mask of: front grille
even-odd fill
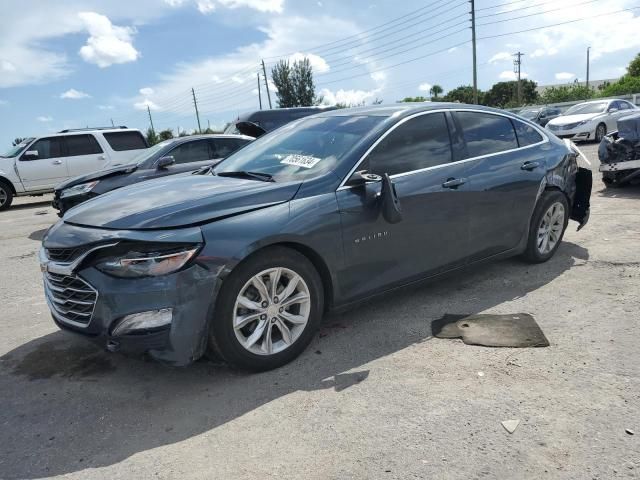
[[[84,251],[84,247],[77,247],[75,248],[50,248],[46,249],[46,253],[48,258],[53,261],[66,263],[72,261],[80,255]]]
[[[98,295],[96,290],[81,278],[75,275],[62,275],[49,272],[45,272],[44,277],[45,291],[48,302],[54,314],[59,318],[64,321],[83,326],[87,325],[91,319]]]

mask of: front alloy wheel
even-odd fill
[[[309,319],[310,309],[310,295],[308,286],[301,276],[287,268],[276,267],[262,271],[247,281],[237,297],[234,309],[234,331],[237,339],[246,350],[257,355],[269,355],[279,353],[290,347],[304,331]]]
[[[4,182],[0,181],[0,211],[7,209],[11,206],[13,199],[13,193],[8,185]]]
[[[538,229],[537,244],[538,251],[542,255],[546,255],[553,250],[561,239],[565,223],[565,210],[562,203],[557,202],[552,204],[544,214],[540,225]]]
[[[209,327],[209,346],[208,353],[235,366],[249,370],[262,371],[280,367],[297,357],[311,341],[320,324],[324,307],[324,290],[321,278],[311,261],[304,255],[296,250],[281,246],[272,246],[255,253],[240,263],[223,281],[217,296],[215,306]]]
[[[596,127],[595,136],[595,142],[600,143],[605,136],[607,131],[606,127],[607,126],[601,123]]]

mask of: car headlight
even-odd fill
[[[60,197],[64,198],[84,194],[89,192],[100,182],[96,180],[96,181],[89,182],[81,184],[62,190]]]
[[[149,253],[145,253],[138,251],[131,251],[121,256],[104,258],[96,264],[96,268],[106,274],[122,278],[135,278],[157,276],[169,274],[179,270],[187,264],[195,255],[200,248],[196,246],[186,249],[169,253],[153,252]]]

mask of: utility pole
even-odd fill
[[[195,111],[197,119],[198,129],[198,133],[201,133],[202,130],[201,129],[200,119],[198,109],[196,97],[194,88],[192,88],[193,101],[194,103]]]
[[[473,100],[474,104],[479,104],[478,97],[477,72],[476,38],[476,28],[475,5],[475,0],[470,0],[471,7],[472,39],[473,65]]]
[[[262,110],[261,90],[260,79],[259,75],[260,75],[258,71],[257,74],[257,86],[258,90],[259,102],[260,110]]]
[[[151,114],[149,105],[147,105],[147,109],[150,122],[152,132],[155,134],[155,131],[153,123]]]
[[[590,48],[592,47],[588,47],[587,50],[587,57],[586,76],[586,86],[588,90],[589,88],[590,66]]]
[[[517,101],[519,106],[522,105],[522,99],[521,76],[521,57],[525,55],[525,54],[519,51],[517,53],[512,55],[517,58],[514,61],[514,71],[517,75]]]
[[[112,118],[110,120],[113,128],[114,127],[115,127],[113,119]]]
[[[268,98],[269,108],[272,109],[272,105],[270,96],[270,92],[268,82],[264,60],[262,60],[262,67],[264,76],[264,80],[266,88]]]

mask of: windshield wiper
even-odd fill
[[[237,177],[254,179],[267,182],[275,182],[272,175],[265,173],[260,172],[242,171],[227,171],[223,172],[218,172],[214,174],[222,177]]]

